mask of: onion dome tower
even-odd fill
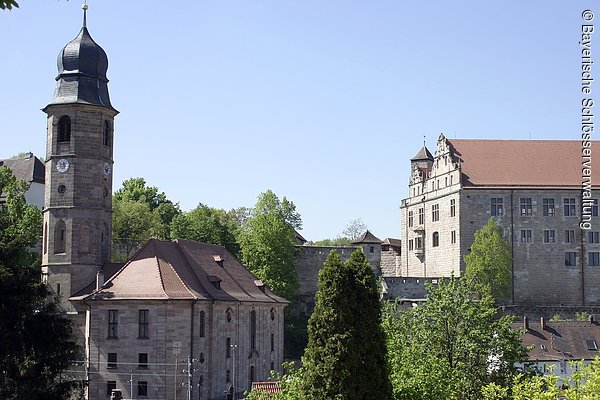
[[[96,274],[111,258],[113,136],[114,118],[118,112],[110,103],[107,74],[108,58],[105,52],[92,38],[86,26],[87,5],[84,5],[83,26],[77,36],[60,51],[57,62],[58,68],[57,84],[52,101],[43,110],[47,115],[46,185],[45,190],[42,261],[42,271],[52,291],[60,297],[62,310],[72,313],[76,312],[67,299],[95,280]]]

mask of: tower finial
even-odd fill
[[[426,147],[426,135],[423,135],[423,147]]]
[[[87,27],[87,23],[86,20],[88,7],[87,2],[87,0],[86,0],[84,4],[82,5],[83,13],[83,27],[85,28]]]

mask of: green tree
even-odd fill
[[[158,230],[152,234],[161,239],[169,239],[170,235],[171,223],[174,217],[181,213],[178,203],[174,203],[166,197],[165,192],[159,192],[158,188],[154,186],[147,186],[146,182],[144,178],[139,177],[129,179],[124,181],[121,188],[114,193],[113,200],[113,204],[121,202],[125,200],[129,200],[146,204],[148,208],[158,219],[160,226]]]
[[[486,225],[476,232],[470,253],[465,256],[466,269],[463,279],[472,282],[476,285],[485,290],[491,290],[492,295],[498,300],[510,298],[512,285],[512,274],[511,270],[512,256],[510,244],[507,239],[503,236],[502,228],[497,225],[493,217],[490,217]]]
[[[342,233],[342,237],[344,237],[352,241],[356,239],[368,229],[367,225],[363,223],[361,219],[359,218],[354,220],[351,220],[348,224],[344,229]]]
[[[26,204],[24,193],[28,188],[26,183],[16,180],[8,168],[0,167],[0,196],[5,202],[0,207],[0,399],[66,399],[80,383],[69,379],[61,380],[57,378],[77,359],[79,349],[72,338],[70,322],[58,313],[54,302],[48,300],[49,291],[40,280],[41,273],[38,255],[31,250],[41,235],[41,213],[36,207]]]
[[[351,241],[349,238],[345,237],[338,237],[334,239],[324,239],[313,243],[314,246],[349,246],[351,245]]]
[[[298,286],[297,275],[293,263],[295,248],[294,228],[299,228],[301,224],[300,216],[295,209],[295,205],[284,197],[282,201],[270,190],[259,195],[256,205],[241,229],[238,238],[240,246],[241,261],[252,273],[264,282],[277,294],[289,300],[293,300]]]
[[[200,203],[194,210],[175,216],[171,224],[171,236],[174,238],[183,238],[206,243],[210,243],[224,246],[235,256],[239,251],[239,246],[235,237],[238,227],[234,218],[224,210],[212,208]]]
[[[127,259],[132,256],[133,252],[138,250],[146,241],[152,237],[157,237],[162,228],[161,224],[156,214],[152,213],[146,203],[139,202],[127,198],[113,202],[113,246],[114,258],[121,260]]]
[[[481,398],[481,388],[487,382],[494,382],[505,386],[516,373],[514,364],[526,357],[526,350],[520,345],[520,332],[510,329],[511,317],[498,317],[492,296],[488,293],[480,293],[475,297],[471,284],[451,278],[440,280],[438,287],[428,286],[427,302],[420,306],[400,313],[394,306],[387,310],[384,325],[388,342],[388,355],[395,398],[401,400],[450,399],[473,400]]]
[[[370,399],[377,400],[390,398],[391,390],[388,374],[385,339],[380,323],[381,309],[375,276],[361,249],[354,251],[347,263],[342,263],[339,253],[331,251],[320,273],[315,308],[309,320],[309,341],[303,359],[304,368],[303,379],[304,399]]]
[[[13,7],[18,8],[19,8],[19,4],[14,0],[0,0],[0,9],[5,10],[12,10]]]

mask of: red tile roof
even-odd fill
[[[282,393],[282,390],[278,382],[252,382],[252,387],[250,392],[258,394],[258,398],[267,400],[268,399],[275,398],[270,394],[278,393]]]
[[[578,140],[482,140],[448,139],[450,146],[454,149],[455,159],[460,165],[462,172],[462,182],[464,186],[530,186],[553,187],[581,187],[582,175],[582,142]],[[591,148],[593,161],[594,156],[600,157],[600,141],[593,141]],[[600,162],[592,162],[592,177],[600,177]],[[600,179],[593,181],[594,188],[600,186]]]
[[[118,300],[137,299],[153,300],[174,299],[238,301],[246,301],[280,303],[287,303],[286,300],[272,293],[268,288],[264,288],[264,293],[255,283],[256,278],[225,249],[221,246],[180,239],[173,241],[150,239],[122,268],[106,281],[102,288],[87,295],[72,296],[72,300],[87,299],[91,300],[112,299]],[[223,260],[223,267],[215,260],[215,256]],[[219,288],[213,283],[217,281],[221,284]]]

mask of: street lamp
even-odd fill
[[[232,361],[233,361],[232,372],[232,376],[233,396],[233,400],[236,400],[236,383],[235,379],[236,375],[235,376],[236,367],[235,369],[236,363],[236,353],[237,345],[229,345],[232,349],[233,357]]]

